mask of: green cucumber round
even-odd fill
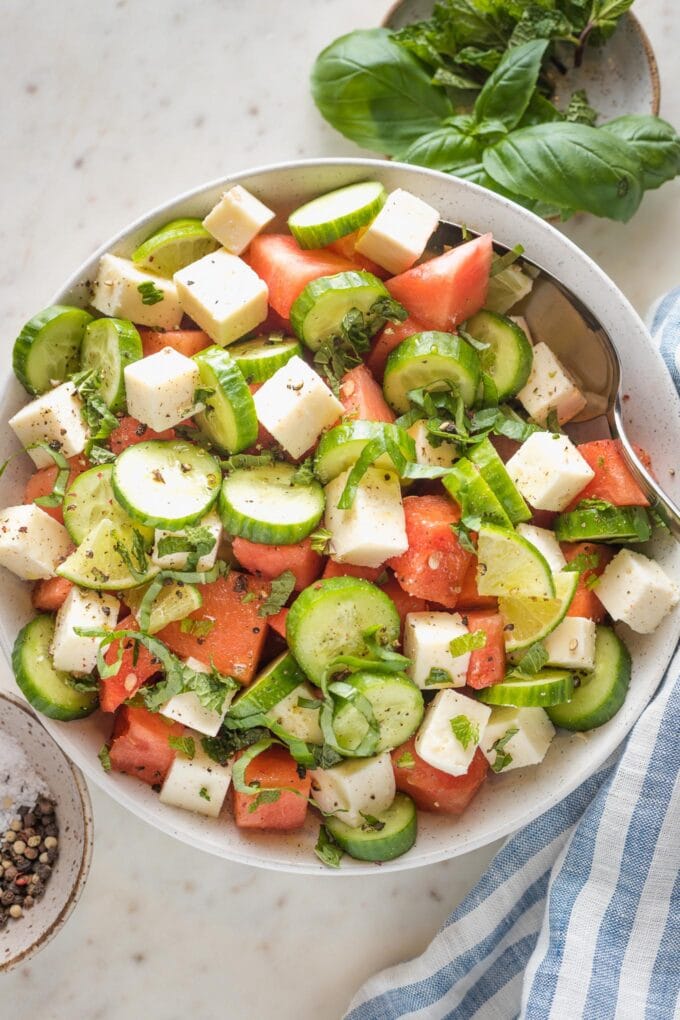
[[[338,845],[350,856],[358,860],[380,862],[392,860],[406,853],[415,844],[417,835],[417,811],[414,803],[405,793],[397,793],[391,806],[374,818],[370,816],[360,827],[351,827],[341,820],[341,816],[331,816],[325,819],[326,827]]]
[[[402,428],[394,424],[363,420],[353,420],[334,427],[322,435],[315,456],[315,474],[324,485],[355,464],[367,443],[375,439],[386,437],[392,438],[408,462],[416,462],[416,447],[413,438]],[[383,468],[393,471],[395,466],[388,454],[384,454],[375,461],[374,467]]]
[[[64,523],[74,543],[79,546],[87,536],[102,519],[107,518],[115,525],[135,526],[150,544],[153,540],[153,529],[140,526],[133,521],[116,500],[111,483],[113,464],[105,464],[91,468],[77,476],[64,495],[63,506]]]
[[[54,668],[51,658],[51,648],[55,627],[55,618],[48,614],[41,614],[30,621],[18,634],[12,651],[12,664],[17,684],[30,704],[35,710],[52,719],[68,721],[82,718],[89,715],[98,707],[98,696],[96,692],[79,692],[71,684],[69,674]]]
[[[267,713],[307,679],[289,651],[285,652],[274,660],[262,671],[251,685],[242,692],[229,708],[229,716],[236,719],[244,719],[252,715]]]
[[[544,669],[533,675],[514,680],[511,675],[504,681],[479,691],[476,698],[487,704],[520,707],[546,707],[561,704],[570,700],[574,691],[574,674],[568,671],[555,669]]]
[[[511,479],[500,456],[487,436],[482,442],[472,448],[468,455],[470,461],[474,464],[497,498],[511,522],[515,524],[530,520],[532,515],[526,503]]]
[[[194,416],[199,428],[219,449],[228,454],[238,453],[255,443],[258,435],[258,425],[254,402],[250,390],[242,372],[229,352],[216,345],[198,352],[193,358],[199,370],[202,387],[213,392],[205,400],[205,410]]]
[[[347,271],[330,276],[326,276],[313,280],[304,288],[291,307],[290,320],[294,333],[314,352],[332,335],[337,334],[346,314],[355,309],[367,316],[375,302],[383,299],[392,300],[383,282],[367,271]],[[374,332],[381,328],[384,320],[377,318]]]
[[[625,645],[611,628],[598,625],[597,629],[594,671],[581,675],[581,683],[574,691],[570,701],[547,709],[549,717],[555,726],[574,731],[587,731],[605,724],[619,711],[625,701],[631,678],[631,657]]]
[[[302,249],[313,249],[325,247],[334,241],[363,227],[372,221],[384,205],[388,194],[382,184],[374,181],[366,181],[344,187],[318,197],[298,208],[288,217],[288,227]]]
[[[530,374],[533,358],[532,346],[523,330],[512,319],[492,311],[482,310],[465,323],[464,331],[477,340],[488,345],[481,355],[482,367],[491,377],[496,387],[499,401],[504,401],[515,395],[525,384]]]
[[[450,473],[442,478],[443,485],[452,497],[461,507],[466,515],[479,516],[482,520],[493,522],[501,527],[512,528],[511,522],[497,497],[481,474],[467,458],[460,458],[450,467]]]
[[[401,414],[409,410],[410,404],[408,394],[413,389],[426,388],[434,391],[446,389],[449,383],[457,388],[465,404],[469,406],[475,402],[480,379],[480,361],[477,353],[471,345],[455,334],[433,331],[415,334],[403,341],[390,354],[386,363],[383,386],[386,400],[394,410]]]
[[[356,672],[343,681],[358,691],[370,704],[379,728],[380,737],[374,753],[392,749],[407,741],[418,729],[424,715],[424,704],[421,690],[407,677],[400,674],[376,674],[369,672]],[[333,726],[339,745],[352,749],[360,744],[368,729],[367,719],[348,701],[334,714]]]
[[[219,248],[219,243],[203,225],[200,219],[192,218],[180,218],[167,223],[143,242],[132,254],[132,261],[141,269],[145,269],[170,279],[176,272]]]
[[[41,311],[26,323],[15,341],[13,349],[13,370],[19,381],[30,394],[37,395],[43,394],[65,380],[79,368],[81,347],[86,326],[92,321],[92,315],[80,308],[62,305],[53,305]]]
[[[302,348],[298,340],[281,334],[273,334],[269,336],[259,336],[251,340],[241,341],[230,345],[229,352],[241,371],[247,383],[263,382],[270,378],[278,369],[282,367],[294,356],[301,356]]]
[[[569,542],[593,541],[603,543],[613,542],[618,544],[644,542],[650,538],[652,531],[649,516],[643,507],[626,506],[622,507],[604,504],[600,506],[587,506],[580,504],[574,510],[559,514],[554,523],[555,535],[558,541]]]
[[[102,318],[90,322],[86,327],[81,349],[81,370],[93,370],[97,374],[99,394],[113,413],[124,411],[126,404],[124,370],[127,365],[141,359],[143,355],[141,338],[134,324],[127,320],[112,318]]]
[[[291,545],[303,540],[315,529],[324,512],[324,494],[321,485],[316,481],[296,485],[294,478],[297,469],[293,464],[281,463],[234,470],[225,477],[219,496],[219,510],[224,526],[230,534],[268,545]]]
[[[220,464],[209,453],[197,446],[181,440],[164,441],[152,440],[129,447],[120,454],[114,465],[111,480],[115,498],[132,519],[146,526],[174,531],[196,523],[208,512],[218,497],[221,479]]]

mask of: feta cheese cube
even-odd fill
[[[506,468],[512,480],[526,500],[536,509],[563,511],[594,476],[594,472],[577,448],[566,435],[537,431],[528,438],[506,464]]]
[[[299,356],[295,355],[266,381],[253,396],[258,420],[282,447],[294,458],[300,457],[315,443],[323,429],[333,424],[344,411],[344,407],[317,373]]]
[[[361,825],[364,819],[361,814],[379,815],[392,804],[396,791],[394,773],[389,752],[384,752],[376,757],[347,760],[329,769],[311,770],[311,784],[312,796],[323,812],[337,814],[339,819],[354,827]]]
[[[537,764],[542,761],[555,734],[555,729],[545,711],[539,707],[522,708],[510,707],[494,707],[487,725],[480,745],[483,753],[495,771],[502,772]],[[497,752],[503,756],[497,763]],[[497,746],[500,740],[502,747]]]
[[[267,207],[243,187],[236,185],[223,194],[220,200],[213,208],[203,221],[203,225],[223,246],[227,251],[238,256],[246,249],[257,234],[275,218],[275,213]]]
[[[0,512],[0,564],[24,580],[36,580],[55,576],[57,566],[73,549],[70,537],[64,526],[32,503],[24,505],[6,508]]]
[[[428,431],[424,421],[418,421],[407,430],[415,442],[417,463],[439,467],[450,467],[458,457],[458,452],[453,444],[444,440],[437,446],[433,445]]]
[[[480,740],[484,739],[485,729],[491,714],[490,707],[450,689],[439,691],[429,707],[417,735],[415,745],[418,755],[433,767],[452,775],[462,775],[467,772]]]
[[[521,522],[516,528],[517,532],[543,555],[554,574],[561,571],[566,564],[566,560],[554,533],[550,530],[527,524]]]
[[[114,596],[91,590],[83,590],[73,587],[57,614],[51,653],[55,668],[71,673],[87,674],[93,671],[97,662],[97,654],[101,638],[80,636],[75,633],[75,628],[96,628],[114,630],[116,626],[120,604]]]
[[[651,633],[658,627],[662,620],[678,602],[680,595],[677,585],[672,582],[658,563],[639,553],[623,548],[610,562],[601,576],[594,591],[612,618],[626,623],[631,629],[639,633]]]
[[[176,328],[180,325],[183,313],[180,305],[176,286],[172,281],[157,275],[138,269],[131,260],[106,253],[100,260],[97,276],[94,282],[91,304],[104,315],[127,319],[137,324],[167,330]]]
[[[82,402],[73,382],[66,382],[32,401],[16,413],[8,422],[24,449],[38,442],[48,443],[68,458],[83,452],[89,436],[89,431],[81,416]],[[26,451],[39,469],[54,464],[53,458],[42,449],[29,449]]]
[[[186,530],[170,531],[156,528],[154,538],[154,544],[151,556],[152,562],[162,569],[175,570],[182,570],[186,569],[189,551],[180,551],[159,555],[159,544],[164,538],[181,539],[186,536]],[[223,530],[221,520],[216,512],[212,511],[203,518],[196,527],[206,527],[215,540],[212,550],[199,558],[195,570],[200,571],[210,571],[215,564]]]
[[[325,487],[326,506],[324,525],[331,534],[331,554],[334,560],[362,566],[377,567],[391,557],[400,555],[407,550],[408,546],[400,484],[395,473],[371,466],[360,481],[352,506],[348,509],[338,509],[337,504],[345,487],[351,469],[344,471]]]
[[[267,718],[280,726],[295,737],[308,743],[320,745],[325,743],[319,722],[320,708],[323,702],[318,700],[319,710],[298,705],[300,699],[316,700],[314,690],[308,682],[303,682],[275,705],[267,714]]]
[[[174,274],[174,279],[182,309],[217,343],[224,346],[243,336],[266,319],[268,312],[268,289],[266,283],[241,259],[222,248],[207,255]]]
[[[586,398],[578,388],[568,372],[548,346],[542,341],[534,345],[532,366],[529,377],[524,387],[517,393],[517,397],[533,420],[542,425],[546,424],[549,413],[555,410],[560,425],[574,418],[587,404]]]
[[[194,395],[200,383],[199,369],[194,361],[170,347],[166,347],[156,353],[127,365],[124,370],[128,413],[159,433],[173,427],[192,414],[203,408],[203,404],[195,404]]]
[[[587,670],[593,670],[595,663],[596,625],[592,620],[580,617],[566,617],[544,640],[544,645],[549,655],[548,665],[561,667],[566,669]]]
[[[390,194],[381,210],[356,243],[356,250],[394,274],[399,274],[412,266],[423,253],[430,237],[439,223],[439,212],[417,197],[401,189],[397,189]]]
[[[178,750],[160,791],[160,799],[162,803],[212,817],[218,817],[231,781],[232,763],[223,766],[219,765],[204,752],[201,746],[200,738],[196,738],[194,758],[190,758]]]
[[[468,629],[459,613],[437,612],[420,612],[406,614],[403,641],[405,655],[412,660],[407,672],[420,689],[430,690],[452,687],[461,687],[465,685],[470,656],[469,652],[453,657],[449,649],[450,642],[454,639],[469,634]],[[427,682],[432,670],[443,670],[448,676],[437,682]]]
[[[222,708],[219,712],[207,708],[203,706],[196,694],[191,690],[171,697],[160,710],[161,714],[207,736],[215,736],[219,730],[237,690],[227,691]],[[198,660],[190,656],[185,661],[187,666],[197,672],[210,673],[209,668]]]

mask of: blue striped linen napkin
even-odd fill
[[[671,1020],[680,1016],[680,783],[677,776],[680,739],[680,652],[678,648],[658,692],[639,719],[626,742],[588,781],[505,843],[480,881],[453,913],[422,956],[384,971],[367,981],[354,998],[344,1020],[516,1020]],[[651,315],[651,329],[676,386],[680,389],[680,286],[660,301]]]

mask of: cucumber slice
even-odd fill
[[[546,711],[554,725],[573,731],[586,731],[600,726],[609,721],[619,710],[624,703],[631,679],[631,657],[625,645],[611,628],[598,626],[596,639],[595,666],[591,673],[582,675],[580,685],[575,689],[570,702],[553,706]]]
[[[98,590],[126,590],[148,582],[158,572],[158,568],[148,560],[148,569],[140,576],[134,577],[119,550],[121,545],[129,551],[133,550],[134,529],[116,525],[106,518],[101,520],[79,546],[57,569],[57,574],[70,580],[80,587]],[[131,560],[136,567],[134,554]]]
[[[416,447],[413,438],[402,428],[393,424],[363,420],[354,420],[338,425],[322,435],[315,457],[315,472],[321,483],[325,485],[356,463],[364,448],[370,441],[384,437],[392,437],[407,461],[416,462]],[[394,466],[388,454],[384,454],[375,461],[374,466],[394,471]]]
[[[272,545],[290,545],[301,541],[315,529],[324,511],[324,494],[321,485],[316,481],[306,484],[297,484],[293,481],[297,468],[289,463],[276,463],[269,465],[235,470],[225,477],[219,497],[219,510],[224,526],[230,534],[246,538],[252,541]]]
[[[417,814],[414,802],[406,794],[397,793],[391,806],[374,820],[366,821],[361,827],[350,827],[337,816],[328,817],[325,821],[326,827],[340,847],[352,857],[359,860],[380,862],[394,859],[406,853],[415,843],[417,835]]]
[[[129,447],[121,453],[115,463],[111,479],[114,496],[131,518],[146,526],[174,531],[198,522],[210,509],[218,497],[221,475],[219,463],[202,448],[180,440],[168,441],[152,440]]]
[[[77,476],[65,494],[63,502],[64,523],[74,543],[79,546],[87,536],[102,519],[107,518],[116,526],[135,527],[149,544],[154,540],[154,529],[135,524],[116,500],[111,483],[113,464],[105,464],[91,468]]]
[[[465,323],[465,332],[477,340],[489,345],[481,356],[483,368],[492,378],[496,386],[499,401],[504,401],[515,395],[525,384],[529,376],[533,359],[532,345],[519,325],[505,316],[492,311],[482,310]]]
[[[342,576],[318,581],[301,593],[291,607],[286,620],[287,639],[292,653],[306,675],[317,685],[321,683],[328,665],[341,654],[366,655],[369,651],[362,634],[371,627],[378,625],[382,640],[391,643],[399,640],[400,618],[393,601],[376,586],[360,578]]]
[[[57,720],[68,721],[82,718],[92,713],[97,708],[98,696],[96,692],[81,693],[71,686],[69,674],[55,669],[52,664],[50,651],[54,635],[55,618],[48,614],[41,614],[30,621],[18,634],[12,651],[12,664],[17,684],[32,707],[44,715]]]
[[[644,508],[631,506],[623,507],[603,504],[599,507],[584,507],[578,506],[572,511],[560,514],[555,520],[554,529],[556,537],[559,541],[572,542],[591,541],[604,543],[613,542],[618,544],[647,541],[651,537],[652,529],[648,513]]]
[[[196,421],[203,433],[222,451],[231,454],[240,452],[256,442],[258,433],[258,425],[254,402],[247,383],[240,369],[229,352],[216,345],[200,351],[193,358],[199,369],[201,385],[213,393],[206,400],[206,409],[195,416]]]
[[[423,387],[433,391],[445,389],[450,382],[458,389],[465,404],[469,406],[475,402],[480,379],[480,361],[477,353],[471,345],[457,335],[442,332],[430,331],[413,335],[402,342],[389,355],[385,369],[383,387],[386,400],[394,410],[401,414],[409,410],[408,391]]]
[[[563,670],[549,669],[540,671],[530,678],[518,680],[509,679],[478,692],[476,698],[486,704],[520,707],[548,707],[568,702],[572,696],[575,684],[573,673]]]
[[[126,399],[124,375],[125,366],[142,358],[143,354],[141,338],[133,323],[127,320],[112,318],[102,318],[90,322],[86,327],[81,349],[81,369],[86,370],[93,370],[97,373],[100,395],[112,412],[116,413],[125,409]]]
[[[302,291],[291,306],[290,319],[294,332],[311,350],[316,351],[326,339],[337,333],[346,314],[352,310],[358,310],[366,316],[377,300],[390,299],[390,295],[382,281],[370,273],[363,271],[348,271],[312,280]],[[376,318],[374,333],[381,328],[384,320]]]
[[[153,602],[147,632],[151,634],[155,634],[174,621],[182,620],[201,607],[203,601],[200,591],[194,585],[182,582],[172,581],[166,582]],[[143,598],[147,590],[145,586],[128,591],[125,598],[125,602],[137,617]]]
[[[241,371],[247,383],[264,382],[283,366],[294,356],[301,356],[302,348],[298,340],[278,334],[273,334],[269,336],[260,336],[250,340],[238,342],[229,346],[229,352]]]
[[[480,517],[482,520],[494,522],[502,527],[510,529],[512,524],[501,504],[481,474],[467,458],[460,458],[450,469],[451,473],[442,478],[443,485],[456,502],[464,509],[465,513]]]
[[[508,530],[491,523],[481,525],[478,535],[478,553],[477,586],[480,594],[501,596],[510,595],[534,596],[541,598],[554,598],[556,593],[552,572],[543,555],[525,539],[512,530]]]
[[[423,696],[419,688],[408,677],[398,674],[375,674],[368,672],[357,672],[345,679],[346,683],[359,691],[371,705],[380,733],[379,741],[375,749],[375,753],[394,748],[405,742],[416,732],[422,720],[424,712]],[[360,745],[368,731],[368,724],[365,717],[348,701],[334,716],[334,730],[340,746],[352,750]]]
[[[485,437],[483,441],[473,448],[468,455],[470,460],[474,464],[497,498],[511,522],[516,524],[529,520],[532,515],[526,503],[511,479],[500,457],[489,439]]]
[[[252,715],[267,713],[286,697],[306,679],[292,655],[288,652],[284,652],[269,664],[248,688],[244,690],[232,704],[229,709],[228,716],[237,719],[244,719]]]
[[[545,638],[563,621],[574,597],[578,585],[579,575],[576,571],[566,571],[553,574],[555,598],[544,598],[513,596],[500,596],[499,601],[499,610],[505,622],[505,634],[506,648],[508,652],[520,651]]]
[[[13,349],[13,370],[19,381],[30,394],[39,395],[46,392],[78,370],[80,362],[80,351],[86,326],[91,322],[93,317],[83,309],[62,305],[54,305],[43,310],[26,323],[15,341]]]
[[[323,248],[335,240],[359,229],[372,221],[385,203],[387,194],[382,184],[374,181],[366,181],[344,187],[318,197],[295,210],[288,218],[288,227],[300,246],[307,249]]]
[[[152,235],[135,250],[131,260],[141,269],[146,269],[164,277],[171,278],[177,271],[198,260],[218,248],[220,243],[203,227],[201,219],[181,218],[169,222]]]

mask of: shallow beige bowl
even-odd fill
[[[90,799],[82,775],[73,765],[23,702],[4,692],[0,692],[0,743],[6,733],[11,735],[21,746],[37,772],[45,779],[56,803],[60,853],[42,898],[19,920],[10,922],[0,933],[0,973],[7,971],[39,952],[60,930],[71,914],[85,885],[90,867],[93,837],[93,823]]]

